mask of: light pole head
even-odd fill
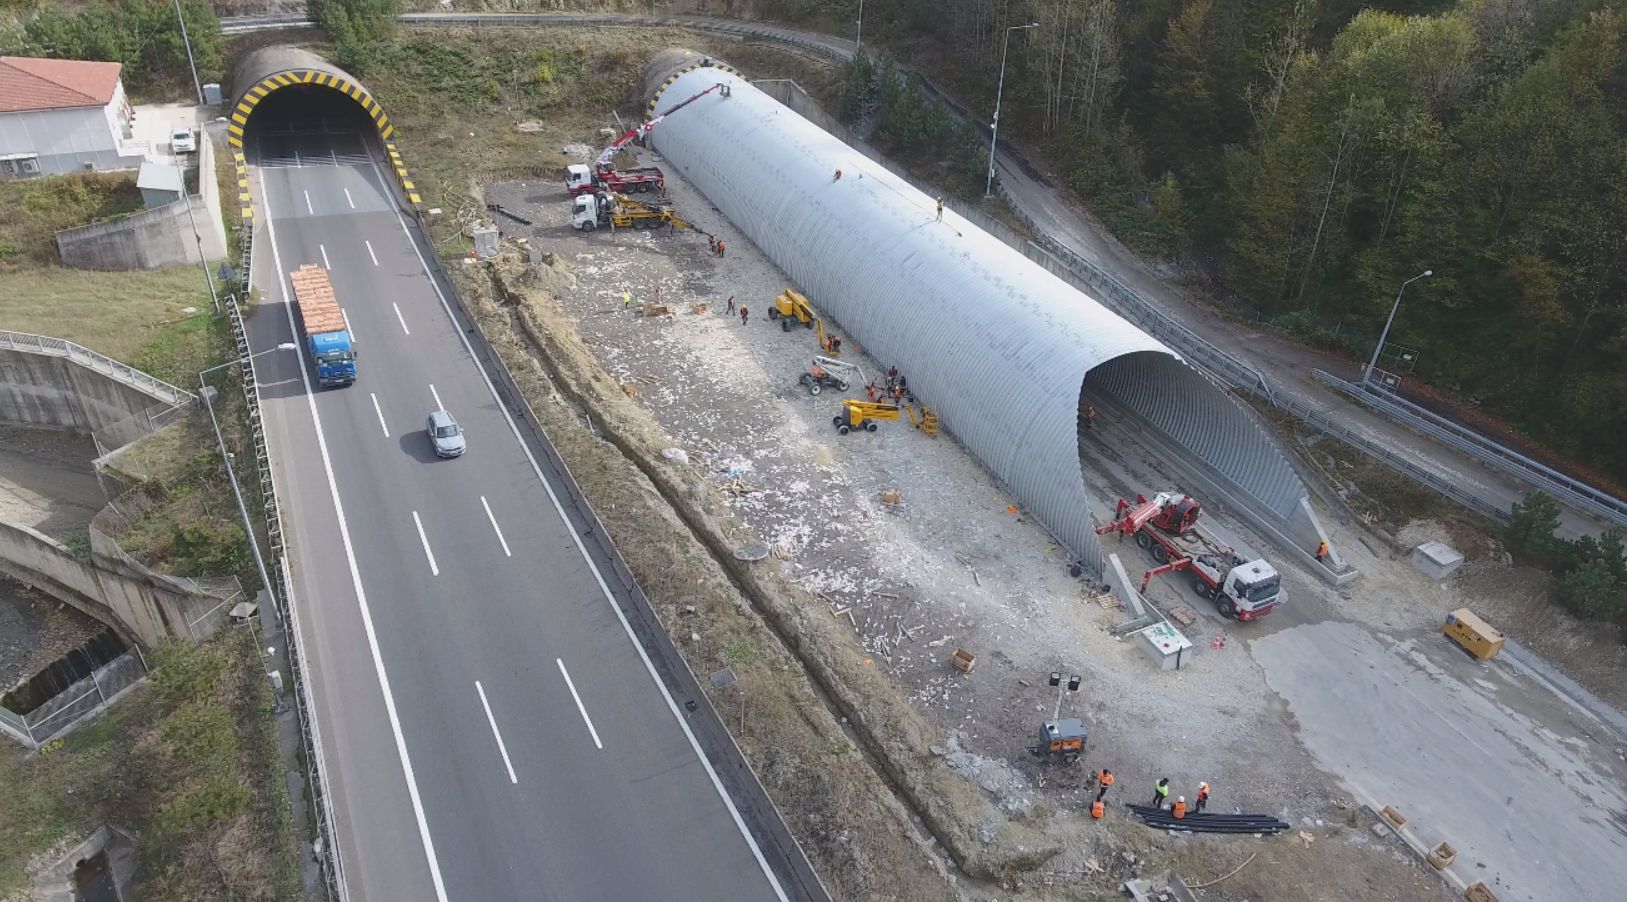
[[[1432,270],[1426,270],[1420,275],[1423,277],[1428,277],[1433,275]]]

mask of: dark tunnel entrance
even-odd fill
[[[337,162],[348,159],[359,162],[361,158],[381,158],[375,122],[356,100],[337,89],[309,84],[296,84],[281,88],[264,97],[252,110],[243,132],[244,149],[249,160],[256,163],[286,160],[298,165],[302,159],[322,156]]]

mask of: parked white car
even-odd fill
[[[186,153],[195,153],[197,149],[196,139],[192,131],[188,129],[178,129],[173,132],[170,140],[172,152],[177,154]]]

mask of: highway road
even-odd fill
[[[666,690],[557,495],[457,325],[383,177],[357,133],[267,133],[250,145],[258,223],[253,269],[263,300],[248,322],[253,348],[270,348],[294,335],[285,274],[307,262],[327,266],[357,342],[359,381],[348,389],[314,389],[306,355],[275,351],[257,359],[274,474],[290,537],[295,597],[349,897],[360,900],[786,899],[780,880],[698,743],[685,714]],[[466,429],[469,452],[455,461],[435,458],[423,430],[426,414],[440,405],[452,411]]]

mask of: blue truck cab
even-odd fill
[[[355,351],[348,330],[310,335],[307,342],[314,362],[319,383],[324,386],[344,386],[352,384],[356,381]]]

